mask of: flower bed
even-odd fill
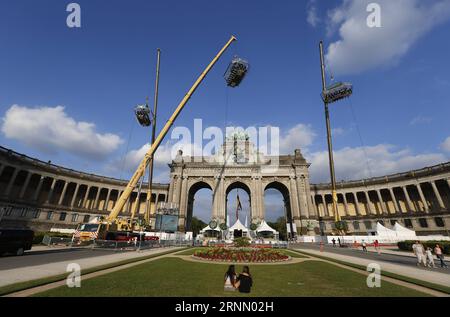
[[[286,261],[290,259],[290,257],[280,251],[271,249],[259,248],[229,248],[217,247],[215,248],[207,248],[204,250],[199,250],[195,252],[193,256],[200,259],[212,261],[229,262],[236,262],[259,263],[266,263]]]

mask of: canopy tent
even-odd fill
[[[228,229],[231,231],[238,230],[242,230],[244,232],[248,232],[248,229],[241,223],[239,219],[237,219],[237,221]]]
[[[229,239],[233,239],[236,237],[247,237],[249,234],[249,230],[241,223],[239,219],[237,219],[237,221],[229,228],[228,233],[228,237]]]
[[[221,230],[217,227],[213,229],[208,225],[209,226],[207,226],[200,231],[200,233],[202,233],[208,231],[216,231],[220,232]]]
[[[279,236],[279,233],[275,230],[269,226],[265,220],[262,220],[259,226],[257,227],[256,232],[258,237],[265,238],[274,239],[278,240]]]
[[[200,236],[201,236],[205,238],[218,238],[220,235],[221,230],[218,228],[217,227],[213,229],[208,225],[199,232]]]
[[[416,232],[412,230],[406,228],[402,226],[397,222],[396,223],[394,226],[394,229],[396,233],[397,237],[411,238],[415,238],[416,236]]]
[[[396,232],[393,230],[389,229],[384,226],[379,222],[377,222],[376,230],[377,236],[390,237],[394,237],[396,236]]]
[[[260,224],[256,230],[256,232],[268,232],[277,233],[277,231],[270,227],[265,220],[262,220]]]

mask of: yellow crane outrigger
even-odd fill
[[[131,222],[117,220],[119,214],[130,197],[140,178],[143,177],[147,166],[152,158],[153,155],[172,126],[174,122],[186,104],[208,73],[226,50],[236,39],[233,35],[231,37],[225,45],[213,59],[201,74],[193,85],[181,101],[170,118],[168,120],[159,134],[154,141],[142,160],[111,212],[103,222],[99,224],[96,237],[99,239],[104,239],[107,232],[111,230],[116,230],[120,231],[125,230],[133,230],[135,225]]]

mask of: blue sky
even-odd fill
[[[127,177],[136,165],[150,133],[135,123],[132,108],[153,94],[156,47],[162,49],[159,113],[160,128],[197,76],[233,33],[238,39],[209,74],[175,124],[192,128],[194,118],[203,118],[203,125],[224,127],[225,123],[246,127],[270,125],[280,127],[282,134],[282,152],[292,152],[299,146],[311,164],[311,176],[314,182],[327,182],[325,127],[321,91],[318,45],[320,38],[325,41],[327,69],[337,79],[354,83],[354,95],[349,99],[332,106],[331,112],[338,179],[352,179],[392,173],[448,161],[450,154],[449,102],[450,78],[450,45],[449,40],[450,0],[421,1],[417,0],[380,1],[382,28],[369,29],[361,23],[369,13],[364,10],[369,1],[348,0],[344,1],[214,1],[122,1],[78,0],[81,7],[81,28],[67,28],[66,23],[68,1],[17,1],[1,0],[0,5],[0,111],[1,123],[0,144],[25,154],[72,168],[117,177]],[[235,53],[251,63],[251,71],[240,87],[235,89],[226,88],[222,75]],[[168,178],[167,159],[161,152],[157,180],[164,182]],[[122,160],[128,149],[127,159],[123,165]]]

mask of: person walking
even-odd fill
[[[339,247],[342,247],[341,240],[339,237],[338,240]]]
[[[363,251],[364,252],[368,252],[367,249],[367,245],[365,241],[363,239],[362,241],[362,245],[361,243]]]
[[[380,253],[380,248],[378,240],[375,240],[374,243],[374,247],[375,249],[378,254],[379,256],[381,252]]]
[[[337,246],[336,245],[336,240],[334,238],[331,240],[333,244],[333,247]]]
[[[432,251],[433,250],[429,247],[427,247],[426,250],[426,262],[427,266],[431,268],[431,267],[434,268],[436,267],[434,261]]]
[[[234,291],[236,290],[235,286],[236,280],[235,266],[234,265],[230,265],[224,277],[225,284],[224,285],[224,291]]]
[[[412,245],[413,252],[416,256],[417,260],[417,266],[419,266],[422,264],[426,267],[425,251],[423,245],[418,241],[416,241],[415,244]]]
[[[239,291],[241,293],[250,293],[253,282],[248,265],[243,267],[243,272],[241,273],[237,279],[235,286]]]
[[[434,247],[434,252],[439,260],[440,260],[440,264],[441,268],[448,268],[447,264],[445,263],[443,251],[439,244],[436,244],[435,249]]]

